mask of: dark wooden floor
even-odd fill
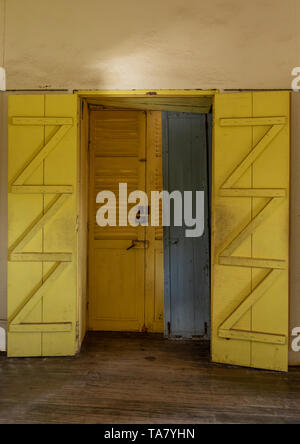
[[[37,359],[9,359],[0,356],[0,423],[97,423],[132,424],[145,423],[149,424],[184,423],[300,423],[300,370],[292,369],[288,375],[215,365],[210,363],[208,346],[204,343],[192,342],[167,341],[158,335],[142,336],[127,334],[98,334],[88,334],[81,354],[75,358]]]

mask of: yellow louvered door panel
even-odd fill
[[[76,183],[77,175],[77,97],[69,95],[24,95],[10,96],[9,109],[9,221],[8,284],[8,314],[9,318],[8,337],[8,353],[9,357],[55,356],[74,355],[77,349],[76,328],[77,296],[77,235],[76,231],[77,209]]]
[[[163,246],[162,206],[161,204],[159,221],[155,221],[155,226],[150,226],[146,228],[146,238],[148,242],[148,247],[146,251],[146,298],[145,321],[146,327],[149,332],[164,333],[164,269]],[[151,198],[151,192],[156,191],[161,192],[163,188],[162,161],[162,117],[161,112],[151,111],[147,113],[147,192],[150,206]],[[151,205],[150,207],[149,216],[151,216]]]
[[[101,205],[96,203],[96,197],[100,191],[113,191],[118,198],[120,182],[128,184],[128,195],[132,192],[137,190],[146,191],[146,113],[139,111],[91,111],[90,116],[90,203],[89,280],[89,329],[97,331],[140,331],[144,330],[145,290],[145,251],[147,244],[145,237],[145,227],[119,226],[119,211],[117,211],[116,226],[101,227],[97,225],[96,214]],[[120,201],[117,197],[117,209]],[[128,205],[128,211],[134,205]]]
[[[288,371],[289,277],[289,217],[290,121],[290,95],[286,92],[262,92],[258,93],[226,94],[215,97],[215,109],[213,167],[213,229],[212,272],[212,360],[216,362],[280,371]]]

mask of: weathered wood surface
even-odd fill
[[[164,230],[165,297],[165,315],[166,333],[173,337],[191,338],[197,336],[207,339],[210,334],[210,238],[209,215],[209,172],[208,158],[211,147],[208,139],[211,132],[210,121],[205,115],[200,115],[184,113],[163,113],[163,146],[164,168],[164,189],[172,193],[178,190],[183,194],[187,191],[193,191],[193,217],[196,213],[196,192],[203,191],[205,198],[204,221],[204,232],[200,237],[188,238],[186,234],[187,227],[184,220],[183,226],[176,226],[173,213],[171,215],[171,227]]]
[[[230,367],[210,363],[207,343],[188,341],[166,341],[159,335],[148,335],[109,333],[94,333],[88,335],[81,354],[74,358],[8,359],[0,355],[0,423],[147,423],[151,424],[170,423],[300,423],[300,371],[292,368],[289,374],[283,374]]]

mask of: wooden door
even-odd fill
[[[213,190],[212,309],[212,358],[215,362],[282,371],[287,371],[288,365],[289,285],[289,199],[290,137],[290,95],[286,92],[263,92],[259,93],[227,94],[215,96],[214,137],[213,168],[214,173]]]
[[[117,226],[99,227],[96,221],[96,213],[101,204],[96,204],[96,197],[100,191],[113,191],[118,198],[120,183],[128,183],[128,194],[137,190],[146,191],[146,114],[141,111],[90,111],[90,192],[89,291],[89,329],[99,331],[142,331],[145,327],[145,249],[147,245],[145,234],[145,227],[119,226],[118,215],[117,211]]]
[[[77,97],[70,95],[17,95],[9,97],[9,233],[8,274],[8,356],[13,357],[74,355],[78,349],[77,320],[77,160]]]
[[[165,163],[164,168],[165,189],[171,192],[179,190],[184,197],[184,192],[193,191],[194,216],[196,191],[203,191],[205,196],[204,221],[204,232],[201,237],[187,238],[186,233],[187,226],[174,226],[174,218],[171,216],[171,227],[165,229],[165,238],[164,242],[166,275],[165,284],[166,310],[166,331],[168,335],[191,338],[199,336],[208,338],[210,327],[210,246],[209,213],[209,171],[208,152],[210,148],[207,130],[209,120],[206,115],[168,112],[163,114],[164,140],[163,146]]]

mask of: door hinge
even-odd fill
[[[206,337],[208,334],[208,324],[209,323],[205,322],[204,327],[204,333]]]
[[[78,234],[79,230],[79,216],[77,216],[76,219],[76,231]]]
[[[145,324],[144,324],[142,328],[142,333],[148,334],[146,333],[148,333],[148,329]]]
[[[167,325],[168,330],[168,334],[170,337],[171,333],[171,324],[169,321]]]

